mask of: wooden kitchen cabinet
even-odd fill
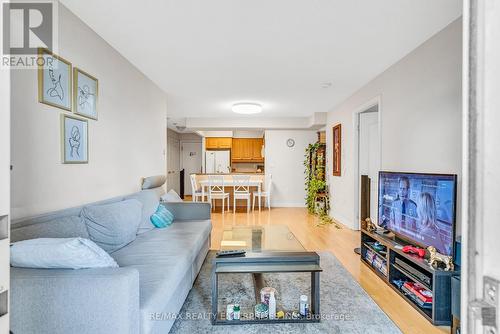
[[[232,147],[232,161],[237,162],[261,162],[264,160],[261,154],[261,151],[263,143],[263,138],[233,138]]]
[[[252,160],[258,161],[262,161],[263,159],[262,153],[263,139],[261,138],[254,138],[252,144]]]
[[[232,143],[232,138],[228,137],[207,137],[206,140],[205,145],[206,143],[206,149],[210,150],[211,149],[231,149]]]

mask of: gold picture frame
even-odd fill
[[[39,58],[44,58],[43,62],[39,60],[38,63],[38,101],[41,103],[62,109],[68,111],[72,111],[72,64],[68,61],[61,57],[44,48],[38,48],[38,54]],[[54,59],[58,62],[56,67],[54,67]],[[62,67],[66,66],[67,70]],[[58,66],[62,65],[60,69]]]
[[[88,163],[89,150],[88,119],[77,117],[63,113],[61,116],[61,159],[63,164],[84,164]]]
[[[98,120],[98,112],[97,108],[98,104],[98,92],[99,86],[98,79],[79,68],[75,67],[73,69],[73,113],[83,117],[95,120]]]
[[[341,124],[337,124],[339,125],[334,126],[332,130],[333,145],[332,150],[332,175],[335,176],[341,176],[341,148],[342,144],[341,137],[342,139],[341,129]]]

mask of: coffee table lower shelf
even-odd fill
[[[258,324],[299,323],[315,323],[320,322],[320,310],[319,275],[322,270],[319,264],[319,255],[314,252],[271,252],[267,253],[248,253],[243,257],[226,257],[216,258],[213,260],[212,275],[212,325],[235,325]],[[235,320],[227,320],[222,317],[223,312],[218,312],[218,279],[220,274],[235,273],[252,273],[255,292],[256,303],[260,303],[260,290],[263,286],[262,273],[298,273],[309,272],[311,275],[311,286],[310,313],[309,317],[291,318],[291,312],[285,312],[286,317],[282,319],[263,319],[255,318]]]
[[[309,318],[287,319],[254,319],[232,320],[227,320],[220,317],[221,313],[219,313],[217,319],[212,323],[215,325],[235,325],[258,324],[269,324],[292,323],[316,323],[320,322],[320,316],[312,316]]]

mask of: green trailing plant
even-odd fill
[[[319,221],[316,225],[316,226],[320,227],[328,225],[334,225],[335,228],[340,229],[341,229],[341,226],[332,218],[327,214],[325,213],[320,216]]]
[[[319,142],[314,144],[310,144],[306,149],[304,162],[305,172],[306,205],[309,213],[314,214],[318,213],[322,215],[327,213],[328,207],[328,196],[325,200],[325,204],[321,210],[321,212],[316,212],[316,202],[318,194],[325,194],[327,197],[326,188],[326,182],[324,179],[324,157],[321,155],[318,160],[317,152],[321,145]]]

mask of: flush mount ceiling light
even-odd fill
[[[233,104],[232,109],[233,113],[244,114],[254,114],[261,113],[262,111],[262,105],[261,105],[257,103],[249,103],[245,102],[243,103],[237,103]]]

